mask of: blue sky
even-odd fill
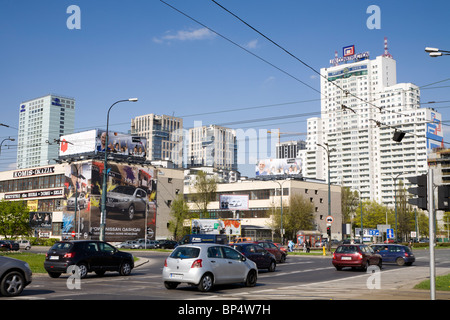
[[[17,136],[19,106],[21,102],[51,93],[66,95],[76,99],[76,132],[106,126],[106,110],[116,100],[139,97],[138,103],[116,105],[111,113],[110,124],[113,130],[127,132],[132,117],[150,113],[183,116],[185,128],[192,127],[195,120],[207,124],[225,124],[231,128],[278,129],[283,132],[306,133],[306,120],[314,112],[320,113],[320,94],[311,88],[320,89],[319,80],[316,74],[246,26],[209,0],[170,0],[166,2],[242,47],[271,63],[266,63],[157,0],[110,1],[58,0],[0,0],[0,109],[0,123],[9,124],[10,128],[0,127],[0,139]],[[397,61],[397,82],[410,82],[421,86],[450,78],[450,57],[430,58],[423,50],[427,46],[450,50],[450,36],[449,1],[322,0],[318,1],[288,0],[217,0],[223,5],[316,70],[328,66],[336,50],[341,55],[342,47],[354,44],[357,52],[369,51],[372,58],[383,53],[384,37],[388,37],[390,52]],[[422,102],[450,100],[450,81],[444,81],[421,91]],[[4,142],[0,158],[0,171],[15,168],[16,148],[14,143]],[[81,10],[81,29],[68,30],[66,23],[71,14],[66,12],[69,5],[77,5]],[[366,12],[370,4],[380,7],[380,29],[369,29],[366,24],[371,15]],[[442,113],[444,124],[450,120],[450,102],[434,104],[435,109]],[[281,139],[306,139],[306,135],[286,136]],[[252,121],[252,119],[281,117],[270,121]],[[303,113],[309,116],[295,116]]]

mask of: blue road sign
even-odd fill
[[[389,239],[394,238],[394,230],[392,229],[388,229],[386,230],[387,232],[387,238]]]

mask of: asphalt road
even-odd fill
[[[125,300],[214,301],[232,301],[309,300],[430,300],[430,292],[411,288],[416,284],[429,276],[429,252],[425,250],[415,250],[416,260],[413,266],[400,267],[394,264],[384,264],[381,272],[375,274],[350,270],[336,271],[332,265],[330,256],[289,256],[285,264],[278,264],[275,272],[260,271],[256,287],[247,288],[239,284],[216,286],[212,292],[205,293],[199,292],[196,288],[182,284],[175,290],[167,290],[162,283],[161,274],[164,260],[170,253],[146,251],[130,251],[135,255],[141,258],[139,266],[133,270],[131,276],[123,277],[115,273],[107,273],[102,277],[98,277],[94,273],[77,283],[66,274],[55,280],[44,274],[33,274],[33,281],[19,297],[10,298],[6,300],[98,300],[108,301]],[[436,275],[450,274],[450,249],[436,250]],[[450,300],[450,292],[436,292],[436,299]]]

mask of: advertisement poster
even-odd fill
[[[145,237],[145,230],[154,231],[149,233],[149,239],[155,236],[156,224],[156,171],[153,167],[138,165],[130,165],[114,163],[108,163],[107,197],[106,202],[106,222],[105,237],[107,241],[112,241],[116,242],[128,240],[133,240]],[[104,164],[98,161],[92,161],[92,189],[90,193],[90,225],[93,239],[98,238],[100,233],[101,199]]]
[[[220,209],[225,210],[232,210],[230,211],[239,210],[248,210],[249,208],[249,196],[247,195],[231,195],[225,194],[227,195],[220,195]]]
[[[257,162],[255,169],[256,176],[262,176],[283,175],[295,175],[297,176],[302,174],[302,164],[301,159],[262,159]]]
[[[110,131],[108,137],[108,146],[106,146],[106,131],[104,130],[97,129],[61,136],[60,141],[60,145],[59,156],[63,158],[68,158],[75,155],[90,155],[104,153],[106,149],[111,156],[123,159],[126,158],[137,158],[146,159],[146,154],[147,142],[145,138],[141,137],[133,136],[126,134]]]

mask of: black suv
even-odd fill
[[[79,276],[84,279],[88,272],[94,272],[101,277],[107,271],[117,271],[124,276],[129,275],[134,267],[134,261],[133,257],[130,253],[122,252],[106,242],[93,240],[81,240],[79,241],[66,241],[56,242],[49,250],[46,255],[44,266],[50,277],[55,278],[59,277],[63,273],[67,273],[70,266],[74,265],[78,267]]]

